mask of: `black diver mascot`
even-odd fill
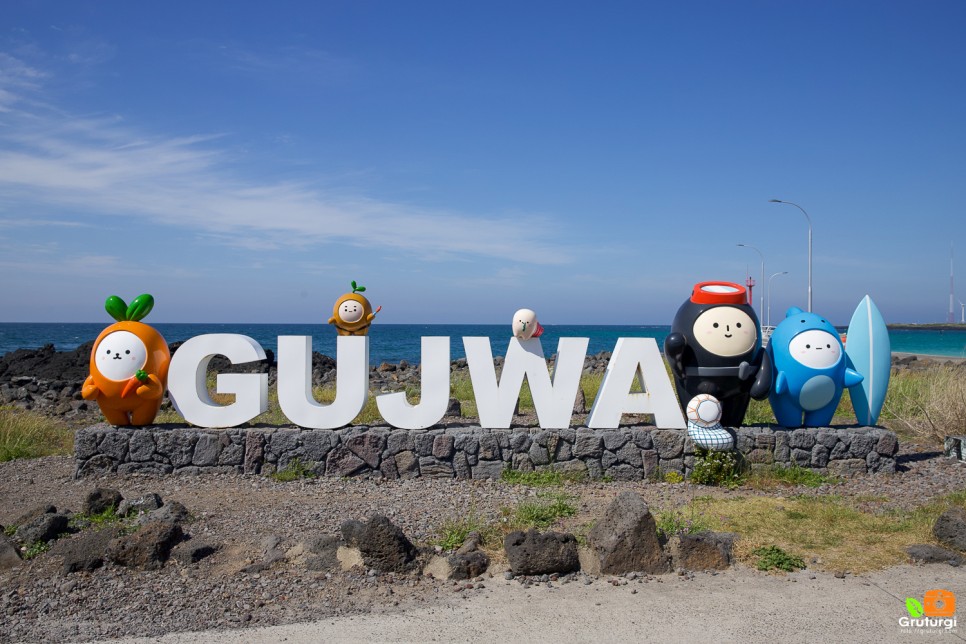
[[[694,286],[691,296],[678,310],[664,345],[665,354],[674,376],[678,396],[684,408],[695,395],[710,394],[720,401],[722,408],[721,424],[726,427],[738,427],[743,421],[762,358],[760,325],[754,310],[747,302],[747,290],[740,285],[728,282],[702,282]]]

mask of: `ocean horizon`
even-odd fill
[[[491,338],[494,355],[504,355],[511,335],[509,324],[374,324],[370,330],[370,364],[377,365],[383,362],[396,363],[404,359],[414,364],[420,363],[420,338],[424,336],[449,336],[451,340],[451,360],[465,357],[461,338],[465,336],[482,336]],[[296,324],[158,323],[153,325],[169,343],[183,341],[195,336],[210,333],[236,333],[250,336],[265,348],[276,352],[278,335],[312,335],[313,350],[335,357],[336,334],[333,328],[324,324]],[[82,344],[94,340],[107,325],[103,323],[0,323],[0,356],[18,349],[35,349],[52,343],[57,351],[72,351]],[[547,356],[556,352],[558,339],[562,337],[589,337],[588,354],[612,350],[619,337],[653,337],[663,351],[663,342],[670,329],[670,325],[545,325],[545,331],[541,339]],[[915,353],[947,357],[966,358],[966,331],[948,330],[893,329],[889,333],[893,352]]]

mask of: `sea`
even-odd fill
[[[491,339],[494,355],[504,355],[511,333],[508,325],[377,324],[370,328],[370,361],[373,366],[383,362],[396,363],[404,359],[415,365],[420,362],[420,337],[425,336],[451,336],[451,359],[465,357],[461,338],[465,336],[485,336]],[[278,335],[313,336],[313,350],[335,357],[336,335],[332,327],[322,324],[213,324],[157,323],[152,325],[170,343],[209,333],[232,333],[250,336],[266,348],[276,352]],[[52,343],[57,351],[69,351],[88,341],[94,340],[106,325],[101,323],[0,323],[0,355],[22,348],[34,349]],[[559,337],[589,337],[589,354],[613,350],[617,339],[623,337],[653,337],[661,348],[670,326],[610,325],[546,325],[541,341],[547,355],[555,352]],[[912,330],[890,330],[892,351],[966,358],[966,331]]]

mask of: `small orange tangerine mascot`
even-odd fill
[[[352,292],[342,295],[336,302],[333,308],[333,315],[327,322],[335,326],[339,336],[363,336],[367,334],[372,321],[377,313],[382,309],[381,305],[373,312],[370,302],[363,296],[359,294],[367,289],[363,286],[357,286],[357,282],[351,281]]]
[[[156,330],[140,321],[150,312],[154,304],[154,298],[149,294],[141,294],[128,306],[119,296],[110,296],[105,303],[106,310],[117,322],[103,330],[95,341],[91,354],[90,373],[82,388],[82,397],[87,400],[96,400],[107,421],[116,426],[141,426],[151,424],[159,411],[166,385],[170,354],[166,341]]]

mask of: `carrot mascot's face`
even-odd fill
[[[153,297],[144,293],[135,299],[129,307],[117,296],[109,297],[104,307],[118,322],[103,330],[95,341],[90,360],[90,375],[81,391],[84,398],[95,400],[110,423],[116,425],[144,425],[153,422],[161,403],[166,386],[170,354],[166,341],[156,330],[140,321],[153,309]]]
[[[345,294],[338,298],[333,307],[333,315],[328,321],[335,326],[339,335],[366,335],[373,319],[382,307],[377,308],[374,312],[370,303],[361,293],[365,291],[365,286],[358,286],[354,280],[351,284],[354,291]]]

